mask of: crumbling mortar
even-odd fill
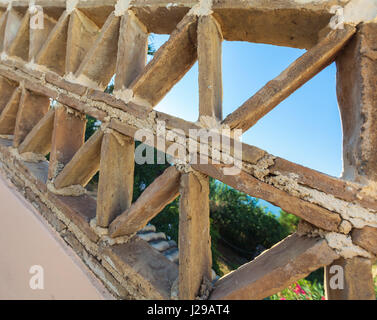
[[[93,108],[106,113],[107,114],[106,121],[110,122],[112,118],[115,119],[139,129],[151,130],[156,135],[157,121],[157,115],[155,111],[149,112],[147,120],[140,119],[125,111],[113,107],[109,107],[106,103],[89,99],[86,95],[82,96],[67,91],[50,83],[47,83],[43,86],[58,93],[56,100],[59,100],[60,93],[61,94],[67,95],[80,101],[84,102],[88,109]],[[222,150],[218,147],[214,146],[214,152],[212,152],[212,148],[209,148],[208,156],[213,157],[214,160],[227,164],[231,163],[238,164],[234,157],[229,153]],[[25,74],[21,69],[17,69],[21,76],[25,76]],[[35,76],[34,78],[40,83],[40,78]],[[168,134],[174,130],[167,130],[167,134]],[[189,161],[185,162],[189,165]],[[236,167],[240,167],[240,165],[236,165]],[[222,155],[219,158],[218,154]],[[84,113],[87,110],[83,110]],[[208,144],[209,147],[212,145]],[[189,159],[189,157],[185,158]]]
[[[264,176],[264,181],[271,185],[296,197],[317,205],[340,215],[342,219],[350,222],[354,228],[362,228],[365,226],[377,227],[377,216],[374,210],[364,208],[352,202],[347,202],[325,193],[317,190],[308,188],[299,184],[297,175],[292,173],[287,176],[275,171],[273,175],[268,176]]]
[[[244,168],[245,167],[252,170],[253,176],[262,181],[267,182],[265,178],[269,176],[270,172],[269,168],[275,164],[275,161],[276,157],[269,154],[266,154],[265,156],[260,159],[259,159],[257,163],[252,165],[244,164]]]
[[[27,152],[20,154],[19,155],[18,149],[13,147],[9,147],[9,151],[15,158],[19,160],[28,162],[37,163],[43,161],[47,160],[46,159],[44,155],[31,152]]]
[[[196,300],[207,300],[209,297],[213,289],[213,285],[211,281],[205,277],[204,278],[200,287],[199,295],[196,298]]]
[[[350,259],[357,256],[366,258],[371,259],[377,258],[370,252],[353,243],[352,238],[350,234],[344,234],[336,232],[330,232],[314,226],[309,223],[305,221],[301,221],[302,229],[300,225],[297,232],[299,236],[306,236],[310,238],[321,237],[319,238],[325,239],[330,248],[331,248],[340,256],[346,259]]]
[[[64,105],[62,105],[65,108],[65,112],[70,115],[72,115],[81,120],[85,120],[86,119],[86,115],[85,114],[74,109],[68,106]],[[59,104],[61,105],[60,103]]]
[[[51,192],[57,195],[66,196],[81,196],[88,193],[87,192],[87,191],[83,186],[79,185],[73,185],[62,188],[57,189],[54,183],[54,179],[52,180],[47,181],[47,189]]]
[[[133,238],[136,234],[136,232],[130,235],[125,236],[121,236],[113,238],[109,236],[109,231],[108,227],[102,227],[97,225],[97,218],[94,218],[90,220],[90,226],[94,232],[98,235],[99,239],[98,244],[101,248],[104,248],[115,245],[128,243],[132,237]]]

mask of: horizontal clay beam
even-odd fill
[[[332,231],[338,231],[338,227],[341,221],[341,219],[339,215],[307,201],[300,199],[259,180],[247,173],[242,171],[237,175],[227,175],[222,172],[226,165],[206,164],[193,164],[192,167],[197,170],[214,178],[232,187],[253,197],[263,199],[279,207],[285,211],[293,214],[325,230]]]
[[[0,75],[15,82],[23,82],[25,87],[30,90],[53,97],[58,101],[78,111],[94,117],[103,122],[109,114],[101,108],[97,107],[98,102],[103,103],[108,108],[118,112],[122,112],[126,115],[141,119],[147,119],[150,111],[148,108],[130,103],[126,104],[124,101],[117,99],[111,95],[97,90],[90,90],[83,86],[74,84],[69,82],[55,74],[48,72],[44,74],[39,72],[34,72],[32,77],[31,72],[26,66],[18,64],[12,60],[5,60],[0,66]],[[377,204],[376,197],[360,192],[363,186],[357,183],[342,180],[293,163],[284,159],[276,158],[273,165],[269,168],[271,173],[280,172],[286,176],[292,173],[298,174],[298,183],[308,187],[325,193],[346,201],[351,201],[364,208],[377,209]],[[197,124],[162,113],[155,110],[156,120],[166,121],[165,122],[168,129],[178,128],[183,130],[188,137],[189,129],[201,129]],[[254,146],[242,144],[242,158],[245,165],[255,165],[258,161],[264,157],[269,157],[268,153]],[[119,132],[129,136],[134,137],[135,131],[143,127],[138,127],[138,124],[132,125],[116,120],[111,120],[111,127]],[[49,85],[43,83],[42,79],[44,76]],[[17,73],[13,70],[16,63]],[[85,97],[85,104],[83,101]]]

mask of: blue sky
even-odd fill
[[[272,154],[334,176],[339,177],[342,171],[342,135],[340,117],[336,96],[336,69],[333,63],[278,106],[243,135],[243,142],[262,148]],[[240,106],[269,81],[278,75],[305,51],[297,49],[260,44],[223,41],[223,111],[224,117]],[[198,66],[196,64],[155,109],[192,121],[196,121],[198,117]],[[154,36],[152,41],[156,49],[169,38],[166,36]]]

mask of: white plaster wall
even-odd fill
[[[0,299],[109,299],[113,299],[103,285],[86,267],[76,254],[58,236],[56,232],[14,188],[0,175]],[[30,267],[34,265],[41,265],[44,270],[44,290],[31,290],[29,283],[33,274],[29,273]]]

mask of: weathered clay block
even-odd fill
[[[342,119],[342,123],[344,139],[343,147],[344,169],[344,177],[348,179],[364,182],[367,180],[377,181],[377,154],[374,149],[377,144],[377,133],[376,129],[377,121],[377,112],[375,107],[377,99],[377,58],[375,49],[375,45],[377,41],[377,23],[366,23],[359,26],[357,34],[345,48],[341,55],[337,59],[337,93]]]
[[[362,229],[354,229],[352,232],[352,240],[354,244],[358,245],[363,248],[370,252],[371,252],[375,255],[377,255],[377,229],[367,226]]]

